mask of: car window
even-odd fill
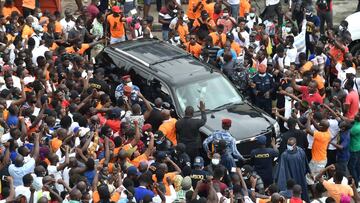
[[[211,110],[234,103],[238,103],[242,102],[242,98],[230,83],[230,82],[223,77],[219,75],[218,76],[205,80],[196,81],[189,84],[186,84],[180,87],[175,90],[176,94],[179,103],[181,114],[185,111],[186,106],[191,106],[196,109],[200,101],[204,101],[207,109]]]

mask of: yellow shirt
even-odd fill
[[[33,28],[27,25],[26,24],[23,28],[22,34],[22,38],[25,39],[27,39],[31,37],[34,32]]]

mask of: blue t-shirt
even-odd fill
[[[343,148],[342,150],[338,149],[337,152],[337,160],[341,161],[345,161],[349,160],[350,156],[350,130],[348,130],[344,132],[340,132],[340,138],[339,142],[340,144]]]
[[[89,184],[92,184],[96,173],[95,170],[90,170],[92,171],[86,171],[84,174],[87,179]]]
[[[139,201],[143,200],[144,197],[148,195],[149,196],[152,198],[154,197],[154,193],[152,191],[140,186],[141,187],[136,187],[135,190],[135,196],[136,202],[141,202]]]

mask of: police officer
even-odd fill
[[[274,88],[274,81],[272,75],[271,76],[268,72],[267,74],[267,68],[264,64],[260,64],[258,68],[258,73],[252,78],[252,82],[251,85],[252,91],[255,96],[255,105],[262,109],[269,114],[271,114],[272,106],[271,94]]]
[[[237,149],[235,140],[230,133],[229,130],[231,126],[232,121],[229,119],[223,119],[222,122],[222,130],[218,130],[214,131],[211,135],[204,140],[203,145],[204,149],[207,153],[209,158],[211,157],[210,151],[208,146],[210,142],[211,144],[212,142],[212,152],[214,152],[218,142],[221,140],[225,140],[227,144],[227,151],[232,155],[234,159],[242,160],[244,159]]]
[[[204,161],[202,157],[201,156],[197,156],[196,158],[195,156],[194,162],[193,164],[194,168],[191,172],[190,179],[191,177],[192,183],[193,188],[196,188],[197,182],[201,180],[206,180],[208,178],[209,174],[208,172],[204,170]]]
[[[121,78],[122,79],[122,83],[117,86],[115,90],[115,98],[117,99],[124,96],[130,97],[132,104],[137,103],[138,103],[139,98],[138,97],[138,92],[140,92],[140,88],[138,86],[134,85],[133,84],[130,75],[126,75]]]

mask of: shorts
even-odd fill
[[[110,44],[115,44],[116,43],[125,41],[125,36],[119,38],[115,38],[111,37],[110,40]]]
[[[320,172],[320,171],[326,167],[327,161],[328,160],[320,161],[321,162],[317,161],[311,160],[309,164],[309,167],[311,171],[311,173],[313,177],[317,176]]]
[[[151,0],[144,0],[144,4],[146,5],[150,5],[151,4]]]

